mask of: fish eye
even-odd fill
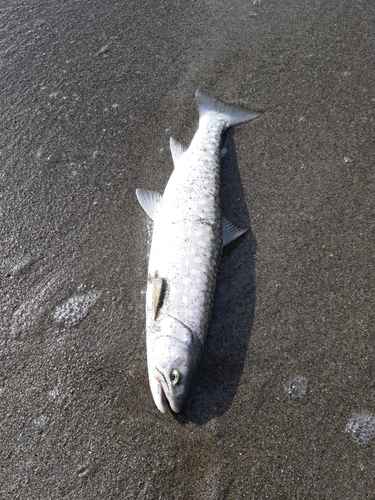
[[[172,369],[172,370],[170,374],[170,378],[171,382],[173,385],[177,385],[179,381],[180,377],[179,371],[176,369]]]

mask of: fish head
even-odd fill
[[[199,341],[188,327],[175,318],[167,317],[162,320],[160,326],[160,334],[151,345],[148,354],[148,364],[150,388],[157,408],[164,414],[168,408],[168,403],[173,412],[179,413],[182,409],[186,399],[196,367],[199,361],[201,350],[201,346]]]

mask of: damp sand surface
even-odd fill
[[[0,197],[0,247],[1,307],[0,340],[1,498],[99,499],[229,499],[374,498],[375,336],[374,209],[375,43],[373,2],[274,1],[190,2],[45,2],[34,1],[0,7],[2,38]],[[223,145],[222,202],[224,216],[249,232],[224,252],[211,328],[201,367],[184,411],[178,416],[160,414],[153,403],[147,380],[145,325],[145,296],[148,256],[152,226],[135,199],[136,187],[162,192],[173,168],[169,147],[169,136],[188,146],[197,126],[198,113],[193,93],[199,87],[230,103],[265,112],[261,117],[228,133]]]

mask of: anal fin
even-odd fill
[[[185,149],[181,144],[171,137],[170,140],[170,146],[173,162],[176,167],[176,163],[179,159],[184,153]]]
[[[136,192],[137,199],[144,210],[153,221],[155,216],[156,211],[162,200],[162,196],[157,192],[140,189],[137,189]]]

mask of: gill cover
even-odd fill
[[[175,318],[168,316],[160,321],[160,335],[154,341],[150,347],[148,358],[149,379],[151,391],[156,405],[161,412],[166,412],[168,407],[167,402],[172,410],[176,413],[180,412],[186,400],[194,373],[199,360],[202,349],[201,344],[189,327]]]

